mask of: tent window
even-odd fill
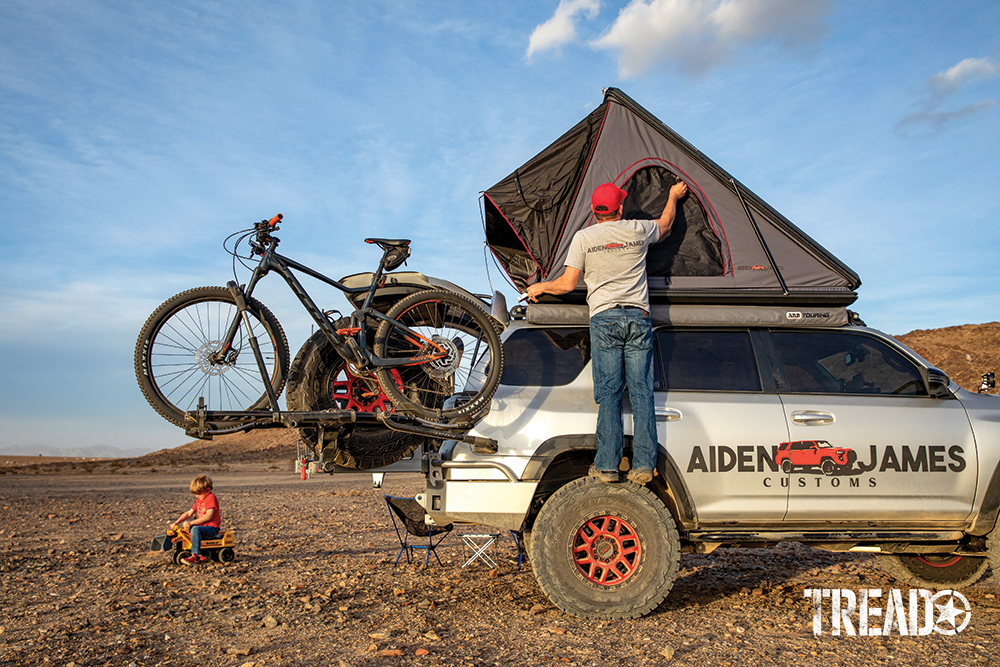
[[[647,272],[649,276],[724,276],[722,245],[711,224],[704,208],[698,198],[692,193],[683,199],[669,235],[650,248],[647,257]],[[624,219],[658,219],[667,200],[669,189],[680,179],[668,169],[660,166],[649,166],[636,171],[622,187],[629,193],[624,203]]]

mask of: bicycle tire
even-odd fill
[[[229,290],[222,287],[202,287],[185,291],[169,299],[156,309],[142,327],[135,350],[135,369],[137,380],[146,399],[161,416],[179,426],[188,426],[184,412],[197,410],[199,398],[204,397],[207,410],[250,411],[269,407],[268,397],[251,348],[245,327],[242,323],[232,348],[237,353],[230,364],[211,365],[206,355],[219,349],[220,341],[236,313],[236,302]],[[275,395],[280,395],[288,373],[288,343],[279,322],[263,304],[251,298],[247,302],[251,325],[266,363]]]
[[[503,350],[494,322],[481,306],[464,296],[445,290],[426,290],[404,297],[389,309],[387,316],[416,331],[426,339],[432,339],[449,351],[448,357],[424,363],[397,367],[399,383],[386,367],[376,371],[376,376],[384,393],[392,399],[398,410],[436,421],[460,421],[474,418],[486,409],[500,382],[503,364]],[[414,358],[432,348],[407,334],[390,321],[382,320],[377,330],[373,347],[375,356],[384,359]],[[451,407],[444,408],[446,399],[461,394]]]
[[[318,330],[303,344],[292,363],[287,386],[286,401],[289,410],[319,411],[333,409],[350,409],[368,413],[393,410],[392,400],[382,392],[376,380],[372,378],[373,387],[354,374],[345,361],[336,351],[322,332]],[[363,470],[388,465],[409,456],[422,442],[422,437],[393,431],[380,424],[365,424],[357,423],[340,429],[332,450],[332,461],[338,466]],[[314,427],[299,427],[298,431],[300,440],[314,451],[318,440],[318,429]],[[338,330],[350,326],[349,318],[342,318],[331,325]]]

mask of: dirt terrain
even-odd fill
[[[542,594],[527,563],[519,570],[510,539],[501,545],[501,566],[493,571],[478,565],[465,569],[461,542],[454,533],[439,548],[444,565],[393,564],[399,546],[382,496],[414,494],[424,486],[419,474],[387,476],[385,489],[373,489],[367,473],[318,476],[302,483],[292,471],[295,436],[281,429],[188,444],[135,459],[63,460],[6,456],[0,464],[0,665],[92,666],[203,665],[266,667],[281,665],[644,665],[1000,665],[1000,586],[990,573],[964,592],[972,611],[968,627],[956,635],[861,637],[831,635],[829,601],[824,599],[823,634],[814,636],[812,601],[804,596],[805,589],[881,589],[880,608],[892,588],[908,590],[882,573],[871,556],[830,554],[792,543],[768,549],[719,549],[709,555],[682,555],[680,576],[665,603],[649,617],[631,621],[584,621],[562,614]],[[214,477],[226,525],[237,531],[236,561],[193,568],[174,565],[167,554],[148,552],[151,540],[192,503],[187,482],[201,471]],[[982,372],[1000,369],[1000,322],[909,333],[900,339],[974,391]]]
[[[372,489],[368,474],[321,476],[302,483],[290,470],[270,470],[268,465],[243,464],[225,472],[211,468],[226,524],[239,532],[235,563],[194,568],[174,565],[167,554],[147,552],[152,537],[192,503],[186,484],[198,470],[180,466],[170,472],[7,474],[0,485],[3,519],[0,545],[0,665],[208,665],[258,667],[284,665],[657,665],[1000,665],[1000,588],[991,575],[964,591],[973,612],[967,629],[955,636],[832,637],[828,614],[821,637],[812,634],[812,601],[803,597],[806,588],[905,589],[881,573],[870,556],[829,554],[791,543],[768,549],[719,549],[711,555],[684,555],[675,589],[655,614],[633,621],[585,621],[564,615],[552,606],[535,583],[529,563],[518,571],[510,540],[501,545],[502,566],[493,571],[477,564],[463,570],[461,541],[452,534],[439,549],[444,565],[392,564],[399,548],[383,500],[383,493],[410,494],[422,487],[419,475],[389,476],[385,489]]]

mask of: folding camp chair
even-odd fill
[[[411,563],[412,550],[426,550],[425,565],[429,565],[429,558],[432,552],[439,564],[443,566],[435,550],[453,528],[453,523],[445,526],[430,526],[425,521],[425,510],[415,499],[396,497],[386,495],[385,498],[401,548],[394,562],[395,566],[402,555],[406,553],[407,563]],[[409,542],[410,536],[427,539],[427,544],[413,544]]]

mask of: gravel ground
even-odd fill
[[[998,585],[990,574],[963,592],[972,607],[970,624],[957,635],[866,637],[831,636],[827,612],[822,636],[814,636],[812,602],[804,597],[805,588],[877,589],[908,588],[887,578],[869,556],[829,554],[791,543],[768,549],[720,549],[709,555],[684,555],[674,591],[653,615],[634,621],[586,621],[563,615],[541,594],[528,565],[518,571],[510,541],[502,546],[502,565],[494,571],[477,565],[463,570],[461,542],[452,534],[439,550],[445,566],[392,565],[398,548],[382,494],[413,495],[423,484],[418,475],[387,476],[384,489],[371,489],[369,474],[320,476],[303,483],[291,473],[249,465],[208,473],[214,478],[226,525],[237,530],[236,562],[192,568],[173,565],[168,554],[148,552],[151,539],[193,502],[186,485],[198,471],[191,468],[60,474],[7,473],[0,477],[0,665],[217,665],[222,666],[443,664],[448,665],[883,665],[1000,665]]]

